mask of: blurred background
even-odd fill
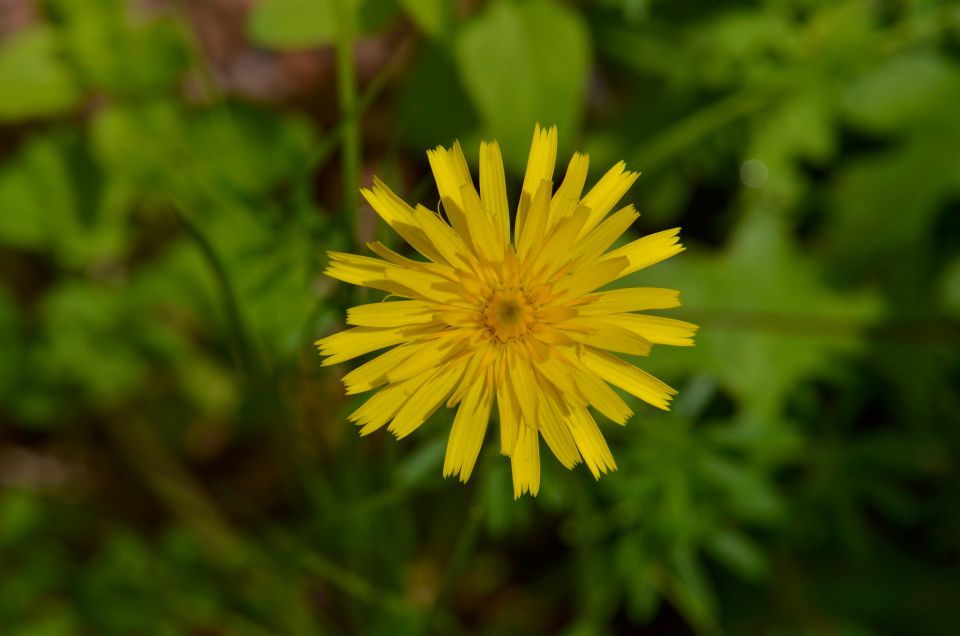
[[[7,636],[433,634],[954,636],[960,627],[960,3],[923,0],[553,1],[327,0],[0,0],[0,634]],[[643,214],[633,233],[682,226],[688,252],[632,278],[631,283],[680,288],[685,306],[668,314],[702,325],[696,348],[658,350],[641,364],[681,390],[669,415],[638,403],[626,429],[602,424],[620,468],[596,483],[582,466],[571,473],[545,459],[541,495],[513,502],[508,462],[490,443],[470,484],[440,478],[451,412],[442,412],[400,444],[384,431],[361,440],[345,417],[361,401],[345,395],[338,379],[352,364],[322,369],[312,341],[343,326],[345,308],[364,296],[321,275],[328,249],[359,251],[373,237],[398,245],[356,193],[377,174],[408,200],[434,207],[438,199],[423,151],[460,138],[473,162],[480,139],[499,138],[515,194],[535,122],[559,125],[562,166],[574,149],[591,153],[592,180],[621,158],[643,175],[627,196]]]

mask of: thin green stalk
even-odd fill
[[[341,116],[344,126],[342,133],[342,147],[341,152],[343,184],[343,204],[341,212],[345,227],[352,241],[356,242],[357,214],[359,204],[360,140],[359,117],[357,111],[357,89],[353,42],[354,20],[346,0],[333,0],[334,16],[337,28],[336,57],[338,96]]]
[[[388,611],[399,616],[411,616],[416,614],[416,610],[409,605],[403,597],[391,591],[378,587],[368,580],[352,572],[323,556],[301,542],[291,534],[276,528],[271,534],[273,543],[279,551],[292,557],[297,567],[310,574],[328,582],[334,587],[357,600]]]
[[[634,164],[648,171],[655,169],[687,148],[691,147],[709,134],[752,112],[761,108],[769,103],[766,95],[759,92],[748,90],[728,96],[694,112],[655,137],[637,153]]]
[[[479,464],[472,479],[473,484],[465,518],[436,595],[427,616],[424,627],[424,633],[440,632],[438,624],[445,603],[460,575],[473,555],[479,542],[482,524],[485,514],[482,498],[483,487],[486,481],[490,453],[485,453],[480,456]],[[444,633],[449,633],[448,629],[444,627]]]
[[[599,574],[597,569],[599,562],[596,540],[587,533],[580,531],[574,539],[573,548],[577,582],[580,588],[577,595],[578,603],[578,625],[588,633],[597,631],[604,622],[606,610],[604,600],[600,595],[599,588],[594,584]],[[595,514],[592,503],[579,477],[570,472],[566,477],[570,488],[572,513],[581,528],[586,527],[586,523]]]
[[[173,213],[178,222],[197,246],[215,278],[219,290],[227,321],[231,332],[236,357],[247,381],[253,385],[263,380],[264,373],[251,341],[239,304],[236,293],[219,256],[211,243],[200,230],[184,213],[182,204],[175,197],[171,197]]]
[[[270,562],[277,560],[274,556],[243,540],[228,523],[200,484],[166,447],[146,421],[126,416],[103,418],[106,432],[124,457],[130,458],[131,466],[151,492],[187,527],[191,528],[217,558],[227,561]],[[284,535],[280,535],[288,551],[295,551],[297,555],[296,564],[310,574],[326,581],[347,595],[398,614],[410,614],[413,610],[396,594],[377,587],[365,579],[343,568]]]
[[[359,96],[352,111],[343,113],[341,121],[328,131],[329,133],[314,149],[310,157],[310,165],[314,166],[324,161],[331,152],[338,148],[344,139],[345,131],[354,121],[358,121],[363,114],[380,95],[387,86],[387,82],[400,67],[403,58],[397,55],[393,60],[375,75],[368,83],[364,90]]]

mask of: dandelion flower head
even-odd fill
[[[388,348],[342,377],[348,394],[379,390],[349,417],[365,436],[385,426],[399,439],[411,434],[442,405],[457,409],[446,448],[443,473],[468,481],[494,411],[498,414],[500,452],[511,460],[515,498],[526,492],[536,495],[540,484],[540,437],[563,466],[571,468],[582,461],[596,478],[617,466],[595,419],[595,412],[622,426],[633,412],[613,386],[665,411],[677,391],[616,354],[647,356],[653,344],[691,345],[695,324],[637,312],[679,307],[678,291],[648,287],[606,288],[615,281],[683,251],[676,227],[610,249],[639,216],[632,204],[611,212],[639,175],[618,162],[583,196],[589,157],[574,153],[559,188],[553,189],[558,131],[536,127],[515,218],[511,224],[501,152],[496,142],[480,144],[478,193],[459,143],[427,151],[446,218],[422,206],[410,207],[379,180],[361,193],[383,220],[426,260],[409,259],[376,241],[367,245],[378,258],[331,251],[327,275],[342,281],[388,292],[386,300],[348,309],[348,329],[317,341],[326,366]]]

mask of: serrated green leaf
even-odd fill
[[[679,367],[700,372],[709,369],[746,410],[763,419],[776,421],[785,396],[797,382],[822,373],[836,355],[856,351],[865,326],[878,317],[881,305],[875,296],[864,293],[843,293],[831,290],[821,279],[821,273],[814,259],[797,252],[788,235],[783,218],[768,210],[757,209],[742,221],[726,251],[718,254],[688,252],[631,279],[631,284],[654,284],[681,289],[684,308],[671,315],[702,323],[693,350],[664,350],[651,357],[652,366]]]

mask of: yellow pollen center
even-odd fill
[[[533,320],[534,311],[522,293],[515,290],[495,292],[484,310],[484,319],[486,324],[501,342],[505,342],[512,338],[520,337],[526,334]]]

